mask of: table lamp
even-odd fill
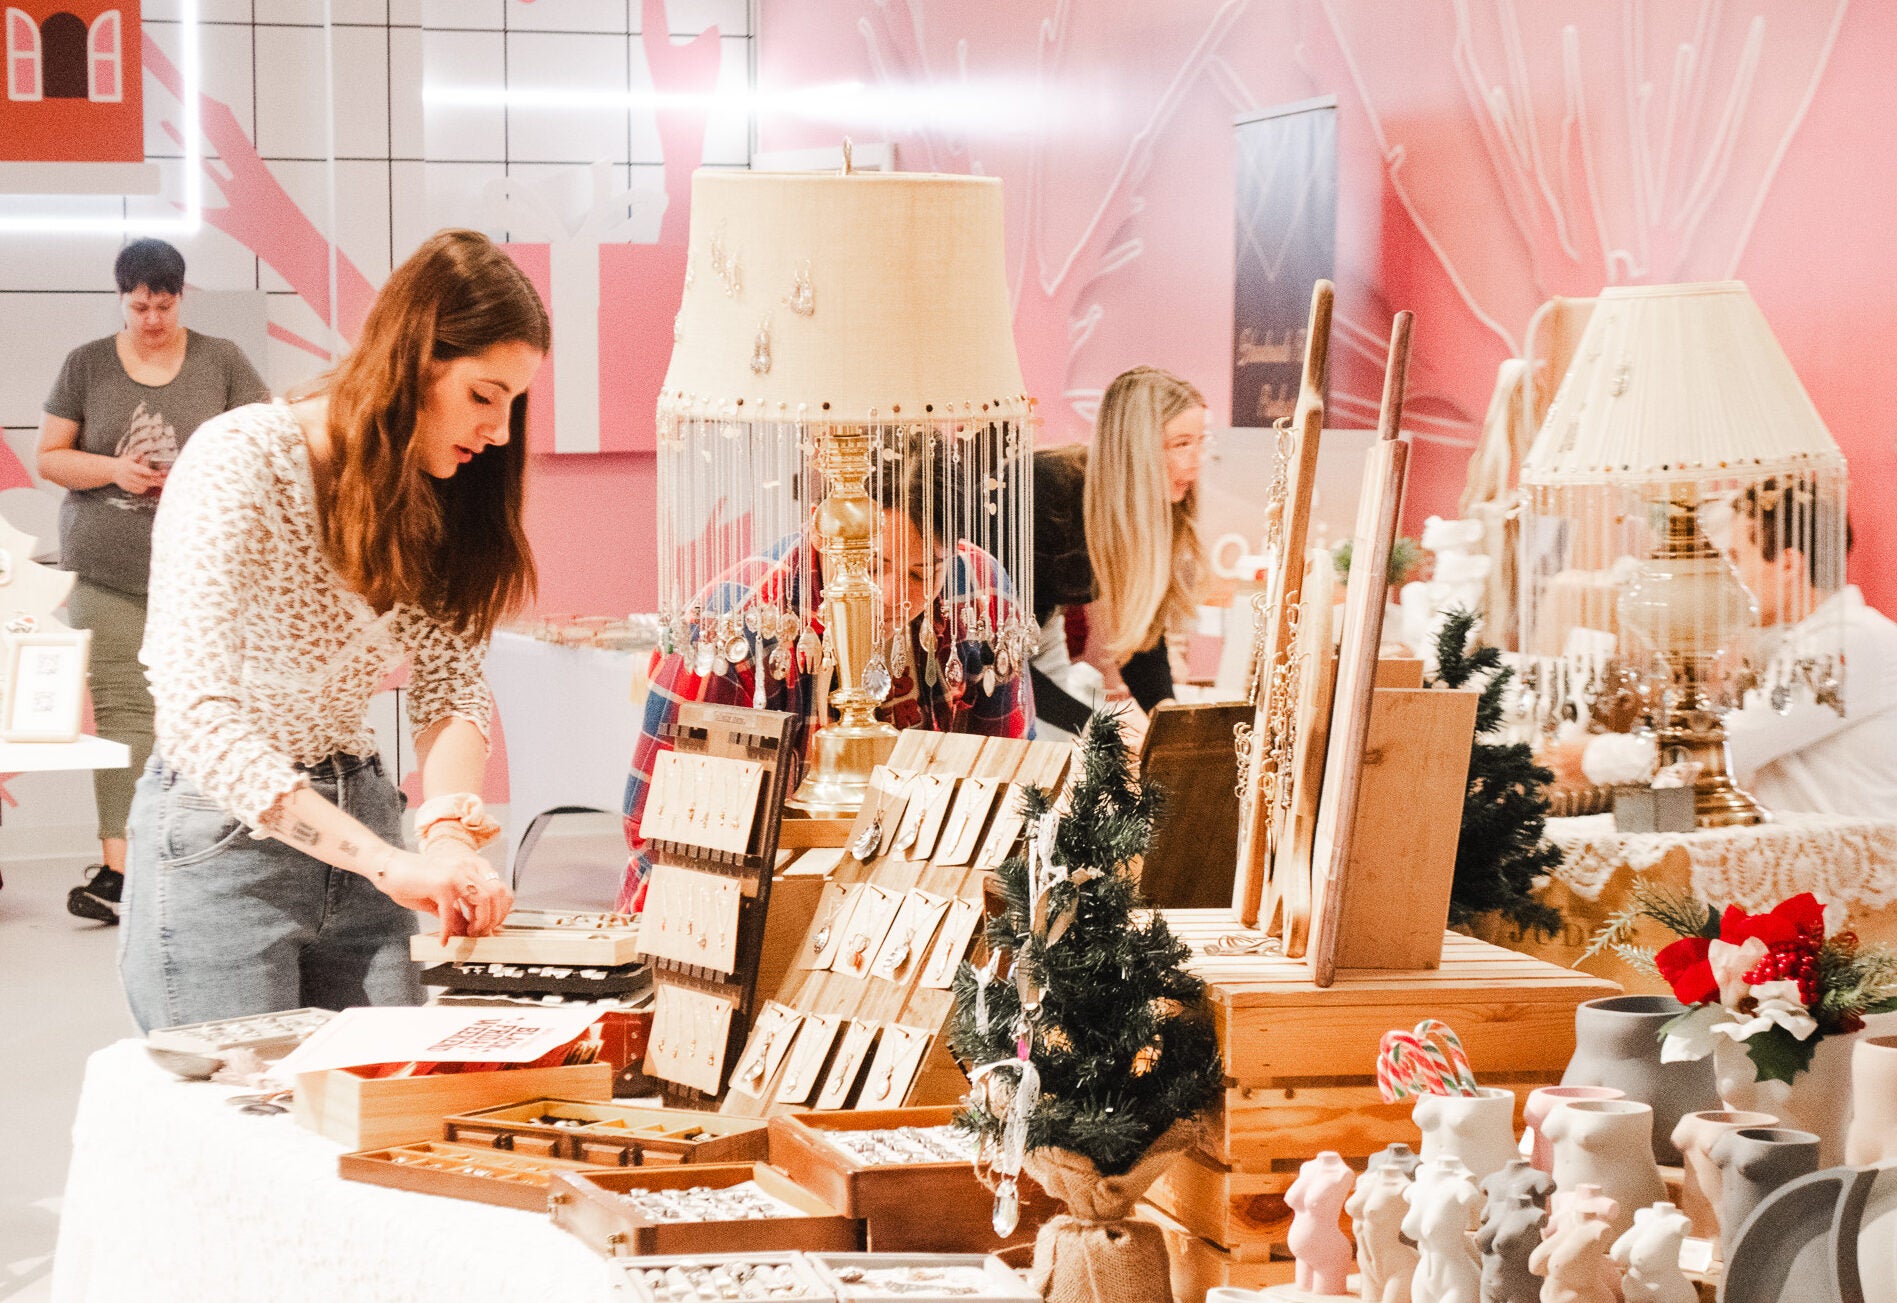
[[[1600,716],[1639,720],[1655,732],[1662,763],[1696,763],[1695,815],[1700,827],[1750,824],[1768,817],[1730,776],[1723,716],[1755,689],[1782,711],[1802,684],[1819,703],[1842,709],[1840,639],[1810,636],[1814,611],[1844,581],[1846,469],[1843,458],[1754,301],[1741,282],[1604,289],[1523,466],[1521,548],[1523,703],[1546,730]],[[1751,556],[1749,590],[1731,558]]]
[[[1024,673],[1038,634],[1032,618],[1032,401],[1026,396],[1012,335],[1000,181],[987,177],[851,172],[846,151],[843,172],[781,174],[705,169],[695,174],[685,286],[658,412],[660,604],[667,649],[685,652],[702,674],[756,658],[756,700],[762,704],[765,677],[819,674],[838,718],[819,724],[807,773],[792,803],[812,814],[843,814],[861,805],[871,770],[893,750],[897,732],[875,710],[906,672],[955,696]],[[777,574],[741,572],[749,557],[781,553]],[[897,509],[931,524],[928,539],[898,523]],[[981,578],[992,557],[1000,576]],[[819,569],[823,600],[811,601]],[[814,529],[815,549],[797,542]]]

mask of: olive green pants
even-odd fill
[[[71,626],[92,631],[89,678],[95,728],[98,736],[127,745],[131,760],[126,768],[93,771],[100,840],[123,839],[136,784],[154,745],[153,702],[139,657],[146,621],[146,599],[79,579],[67,601]]]

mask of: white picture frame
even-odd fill
[[[81,736],[91,636],[91,630],[57,629],[9,636],[6,643],[7,675],[5,697],[0,700],[0,741],[71,743]]]

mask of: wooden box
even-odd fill
[[[608,1102],[612,1095],[612,1067],[604,1063],[536,1068],[522,1068],[398,1078],[365,1078],[343,1069],[301,1075],[295,1084],[294,1111],[299,1123],[353,1149],[373,1149],[439,1138],[446,1116],[542,1097]]]
[[[674,1296],[669,1292],[654,1289],[646,1279],[650,1272],[664,1273],[671,1268],[718,1268],[725,1265],[787,1267],[803,1292],[781,1296],[800,1300],[804,1303],[836,1303],[836,1295],[823,1281],[808,1258],[800,1253],[757,1253],[653,1257],[618,1260],[613,1267],[612,1296],[627,1303],[670,1303]]]
[[[734,1163],[764,1160],[768,1146],[763,1121],[723,1117],[717,1114],[556,1099],[542,1099],[446,1118],[443,1131],[449,1141],[522,1153],[548,1155],[606,1167],[667,1166],[695,1163]],[[559,1125],[538,1120],[550,1116],[582,1125]]]
[[[1282,1199],[1303,1162],[1332,1149],[1360,1170],[1369,1156],[1393,1141],[1420,1145],[1409,1101],[1385,1104],[1375,1082],[1376,1053],[1383,1032],[1438,1017],[1459,1033],[1481,1084],[1513,1090],[1519,1109],[1529,1090],[1558,1082],[1574,1047],[1574,1010],[1583,1001],[1617,993],[1614,984],[1454,933],[1445,936],[1440,967],[1404,972],[1340,969],[1334,986],[1317,989],[1304,962],[1271,955],[1207,955],[1207,947],[1240,931],[1230,911],[1167,911],[1167,922],[1196,951],[1190,968],[1206,981],[1223,1053],[1227,1087],[1198,1148],[1177,1159],[1149,1191],[1146,1201],[1200,1245],[1191,1249],[1195,1279],[1250,1288],[1291,1280],[1286,1236],[1291,1216]]]
[[[339,1157],[339,1173],[343,1178],[439,1196],[458,1198],[539,1212],[547,1208],[550,1181],[555,1172],[584,1172],[592,1170],[588,1165],[550,1157],[508,1154],[490,1149],[432,1141],[345,1154]]]
[[[993,1194],[982,1185],[969,1164],[957,1162],[898,1165],[868,1165],[828,1140],[825,1133],[945,1126],[957,1109],[941,1106],[875,1111],[809,1112],[781,1115],[770,1121],[770,1160],[797,1182],[849,1216],[864,1219],[870,1250],[880,1253],[989,1253],[1007,1245],[1031,1242],[1042,1223],[1061,1210],[1029,1177],[1020,1178],[1020,1223],[1013,1235],[1003,1240],[992,1228]]]
[[[1039,1297],[1019,1274],[993,1255],[965,1254],[839,1254],[811,1253],[810,1262],[842,1303],[894,1303],[898,1300],[912,1300],[916,1303],[955,1303],[964,1298],[1005,1300],[1009,1303],[1039,1303]],[[932,1292],[925,1288],[879,1289],[872,1283],[852,1281],[855,1272],[902,1266],[936,1271],[953,1270],[980,1272],[985,1287],[979,1295],[953,1289]]]
[[[771,1167],[763,1164],[713,1164],[665,1168],[638,1168],[557,1175],[549,1200],[553,1221],[607,1257],[818,1250],[853,1252],[862,1248],[862,1222],[842,1214]],[[652,1222],[635,1207],[618,1197],[621,1193],[645,1189],[725,1188],[754,1180],[767,1193],[805,1211],[803,1216],[715,1222]]]

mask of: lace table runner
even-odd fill
[[[1681,833],[1618,833],[1611,814],[1549,819],[1546,836],[1563,851],[1564,861],[1553,874],[1581,898],[1595,902],[1622,869],[1645,874],[1676,848],[1686,853],[1692,890],[1700,899],[1759,911],[1806,890],[1825,902],[1842,904],[1853,910],[1882,908],[1897,900],[1897,821],[1786,812],[1767,824]]]

